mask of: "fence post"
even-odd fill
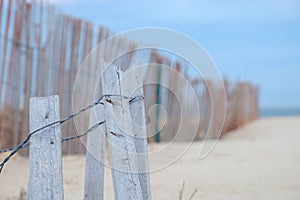
[[[87,137],[86,160],[85,178],[84,193],[84,199],[86,200],[90,199],[97,200],[103,200],[104,182],[104,178],[105,146],[105,126],[103,125],[98,127],[89,133]],[[91,109],[90,114],[90,127],[99,122],[104,120],[104,115],[101,109],[102,105],[98,105],[93,109]]]
[[[52,199],[63,200],[63,186],[61,153],[61,136],[60,125],[57,124],[42,130],[30,138],[30,174],[28,186],[27,199],[33,200],[46,199]],[[59,96],[49,96],[51,97],[30,98],[30,132],[53,122],[60,120],[59,111]]]
[[[132,137],[133,129],[130,118],[129,105],[129,99],[123,96],[113,96],[116,95],[124,95],[122,92],[122,86],[120,78],[122,75],[121,69],[113,65],[109,65],[109,67],[105,70],[103,80],[102,78],[103,94],[113,94],[115,95],[108,96],[104,99],[105,121],[106,119],[107,134],[109,146],[113,180],[115,198],[116,200],[143,199],[140,181],[139,180],[136,151],[134,137]]]
[[[148,158],[148,148],[147,139],[146,122],[145,113],[144,98],[138,98],[144,96],[143,88],[142,73],[142,67],[137,67],[132,70],[129,67],[129,71],[124,78],[126,80],[122,81],[127,83],[123,85],[125,86],[124,94],[129,96],[138,97],[134,100],[133,100],[130,106],[130,113],[132,118],[133,124],[133,129],[135,145],[137,153],[138,164],[139,178],[143,195],[143,199],[151,199],[151,192],[149,171]]]

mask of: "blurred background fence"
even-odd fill
[[[62,14],[54,7],[43,1],[30,0],[30,3],[24,0],[0,0],[0,7],[0,145],[1,149],[15,146],[28,132],[28,112],[29,98],[36,96],[46,96],[56,94],[60,96],[61,116],[67,116],[73,112],[72,105],[73,86],[80,64],[84,61],[88,66],[87,74],[80,74],[86,77],[81,84],[85,89],[85,94],[80,94],[76,100],[78,104],[83,106],[91,103],[92,99],[88,98],[95,92],[89,85],[95,84],[97,80],[99,58],[104,57],[108,62],[121,51],[130,51],[139,45],[124,38],[117,38],[112,40],[92,56],[85,59],[89,52],[101,42],[113,35],[109,28],[97,25],[87,21]],[[196,119],[190,118],[184,120],[186,126],[196,123],[200,124],[195,140],[200,140],[204,135],[211,118],[211,112],[218,112],[218,108],[212,110],[209,90],[218,94],[220,86],[211,80],[193,79],[188,70],[188,65],[182,62],[174,60],[151,50],[143,53],[143,58],[154,63],[167,65],[184,75],[197,95],[197,102],[188,97],[187,83],[182,83],[176,74],[163,74],[159,69],[153,70],[145,67],[144,74],[145,81],[148,79],[161,81],[162,79],[170,85],[180,88],[179,93],[175,95],[165,87],[158,85],[150,85],[144,86],[146,113],[150,110],[152,105],[159,104],[163,106],[167,114],[166,122],[161,130],[162,113],[157,112],[151,117],[154,125],[147,128],[149,133],[160,132],[160,134],[152,137],[148,140],[169,141],[173,139],[178,129],[180,109],[193,110],[196,103],[200,104],[201,117]],[[227,113],[223,130],[223,134],[258,117],[258,88],[250,83],[244,82],[232,82],[224,80],[227,103]],[[62,150],[64,154],[69,153],[83,153],[85,149],[79,140],[63,144]],[[122,66],[128,67],[139,62],[139,53],[132,51],[119,61]],[[64,138],[73,135],[76,131],[74,120],[67,124],[62,126],[62,134]],[[87,119],[80,121],[78,130],[87,129],[89,124],[89,114],[87,113],[82,116]],[[194,136],[186,132],[175,140],[179,141],[189,140]],[[179,99],[183,100],[183,105],[179,105]],[[216,133],[209,133],[213,139]],[[101,96],[101,90],[96,96]],[[212,123],[219,120],[215,118]],[[149,115],[146,120],[150,121]]]

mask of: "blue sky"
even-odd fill
[[[205,48],[216,64],[223,76],[227,77],[232,80],[243,80],[250,81],[260,86],[260,106],[264,108],[277,107],[281,108],[292,107],[300,108],[300,0],[226,0],[212,0],[208,1],[196,0],[177,1],[173,0],[153,0],[149,1],[137,0],[126,1],[108,0],[50,0],[64,13],[83,18],[109,27],[117,33],[135,28],[150,27],[162,27],[176,30],[192,38]]]

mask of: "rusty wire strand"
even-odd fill
[[[105,123],[105,121],[101,121],[101,122],[95,124],[90,128],[82,134],[78,135],[70,136],[71,137],[66,137],[61,139],[61,143],[65,143],[63,142],[67,141],[80,138],[85,136],[90,132],[92,131],[99,126]],[[7,152],[12,151],[16,148],[8,148],[6,149],[0,150],[0,153],[4,153]],[[29,142],[27,143],[20,148],[20,149],[24,149],[29,147],[30,143]]]
[[[78,135],[75,135],[70,137],[62,138],[61,142],[64,143],[62,142],[69,141],[75,139],[77,139],[85,136],[90,132],[94,130],[101,125],[105,123],[105,121],[101,121],[101,122],[95,124],[82,134]]]
[[[0,149],[0,154],[3,153],[9,152],[14,150],[15,148],[16,147],[12,148],[9,148],[1,150]],[[29,147],[29,143],[26,143],[21,149]]]

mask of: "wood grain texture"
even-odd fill
[[[124,200],[129,199],[143,199],[142,194],[141,185],[139,180],[137,158],[134,137],[132,137],[133,129],[130,118],[128,98],[120,97],[106,97],[104,103],[105,118],[107,127],[107,135],[109,143],[110,160],[112,171],[115,199],[119,200],[120,199]],[[120,78],[122,75],[122,71],[114,65],[110,65],[106,70],[102,79],[103,91],[104,94],[112,94],[123,95],[120,85],[122,85]]]
[[[30,140],[30,174],[28,188],[27,199],[34,200],[50,200],[54,199],[58,200],[63,199],[63,187],[62,168],[61,136],[60,125],[55,125],[45,129],[32,136]],[[58,96],[49,96],[51,97],[30,98],[30,130],[31,132],[37,129],[55,121],[60,120],[59,113],[59,101]]]
[[[148,150],[147,137],[146,124],[145,113],[144,98],[137,98],[137,100],[133,101],[130,107],[130,112],[132,120],[134,138],[137,155],[139,178],[143,195],[143,199],[151,199],[151,193],[150,180],[148,158]],[[136,67],[132,69],[134,70],[129,70],[123,81],[122,87],[123,86],[124,95],[133,97],[144,96],[143,90],[142,73],[142,67]]]
[[[104,124],[89,133],[87,137],[86,165],[85,172],[84,197],[85,200],[93,199],[94,200],[102,200],[104,192],[104,174],[105,152],[105,126]],[[102,111],[103,107],[102,105],[99,105],[90,111],[90,127],[104,120],[104,115]]]

